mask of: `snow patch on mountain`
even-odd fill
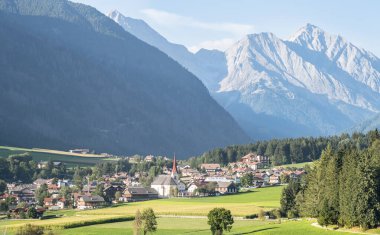
[[[333,134],[346,129],[362,121],[380,111],[380,59],[373,54],[354,45],[339,35],[330,34],[315,25],[308,24],[301,28],[287,40],[281,39],[271,33],[263,33],[247,35],[224,52],[202,49],[195,54],[188,51],[184,46],[170,42],[143,21],[123,16],[115,10],[108,15],[127,31],[144,41],[156,47],[177,61],[200,79],[208,89],[213,97],[226,109],[254,139],[281,137],[290,137],[304,135],[320,135]]]

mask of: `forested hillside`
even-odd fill
[[[273,166],[293,163],[308,162],[319,159],[323,150],[330,144],[333,149],[337,149],[343,146],[349,145],[357,147],[359,150],[366,149],[371,144],[371,140],[377,135],[377,130],[371,131],[366,134],[358,133],[353,133],[352,135],[344,134],[339,136],[323,137],[314,138],[314,137],[281,139],[277,139],[266,141],[260,141],[250,144],[229,146],[225,148],[219,148],[209,151],[198,157],[194,157],[188,160],[194,167],[202,163],[220,163],[225,165],[231,162],[235,162],[245,155],[251,152],[256,152],[257,154],[269,156]]]
[[[291,217],[295,216],[312,217],[317,218],[320,225],[337,225],[350,228],[358,226],[364,229],[374,228],[380,225],[380,134],[376,130],[367,135],[369,141],[367,146],[363,146],[355,145],[354,141],[341,144],[336,150],[330,144],[323,152],[320,159],[314,163],[312,168],[307,169],[307,175],[303,180],[291,181],[287,188],[285,188],[282,194],[281,205],[282,213]]]
[[[198,154],[211,148],[236,143],[245,143],[249,140],[230,115],[211,98],[207,90],[197,78],[165,54],[128,33],[113,21],[92,7],[63,0],[0,0],[0,144],[10,146],[36,147],[55,149],[88,148],[97,152],[106,152],[120,154],[146,154],[171,155],[175,152],[180,157]]]

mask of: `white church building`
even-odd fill
[[[152,183],[150,187],[154,189],[158,192],[158,196],[161,198],[166,198],[172,196],[172,193],[176,191],[180,192],[185,190],[185,184],[179,181],[179,177],[177,171],[176,163],[176,159],[174,155],[172,171],[171,175],[158,175]]]

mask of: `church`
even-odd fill
[[[185,190],[185,185],[181,182],[179,181],[179,177],[177,171],[176,161],[176,157],[174,155],[173,164],[171,175],[158,175],[152,183],[150,187],[154,189],[158,192],[158,196],[161,198],[166,198],[172,196],[176,196],[177,193]]]

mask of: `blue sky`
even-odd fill
[[[210,49],[214,48],[223,50],[246,34],[264,32],[272,32],[281,38],[286,39],[307,23],[311,23],[320,27],[330,33],[341,35],[358,46],[366,49],[380,56],[380,45],[379,41],[380,35],[380,0],[291,0],[181,0],[72,0],[75,2],[79,2],[93,6],[103,13],[116,9],[127,16],[142,19],[170,41],[185,45],[193,52],[202,47]]]

